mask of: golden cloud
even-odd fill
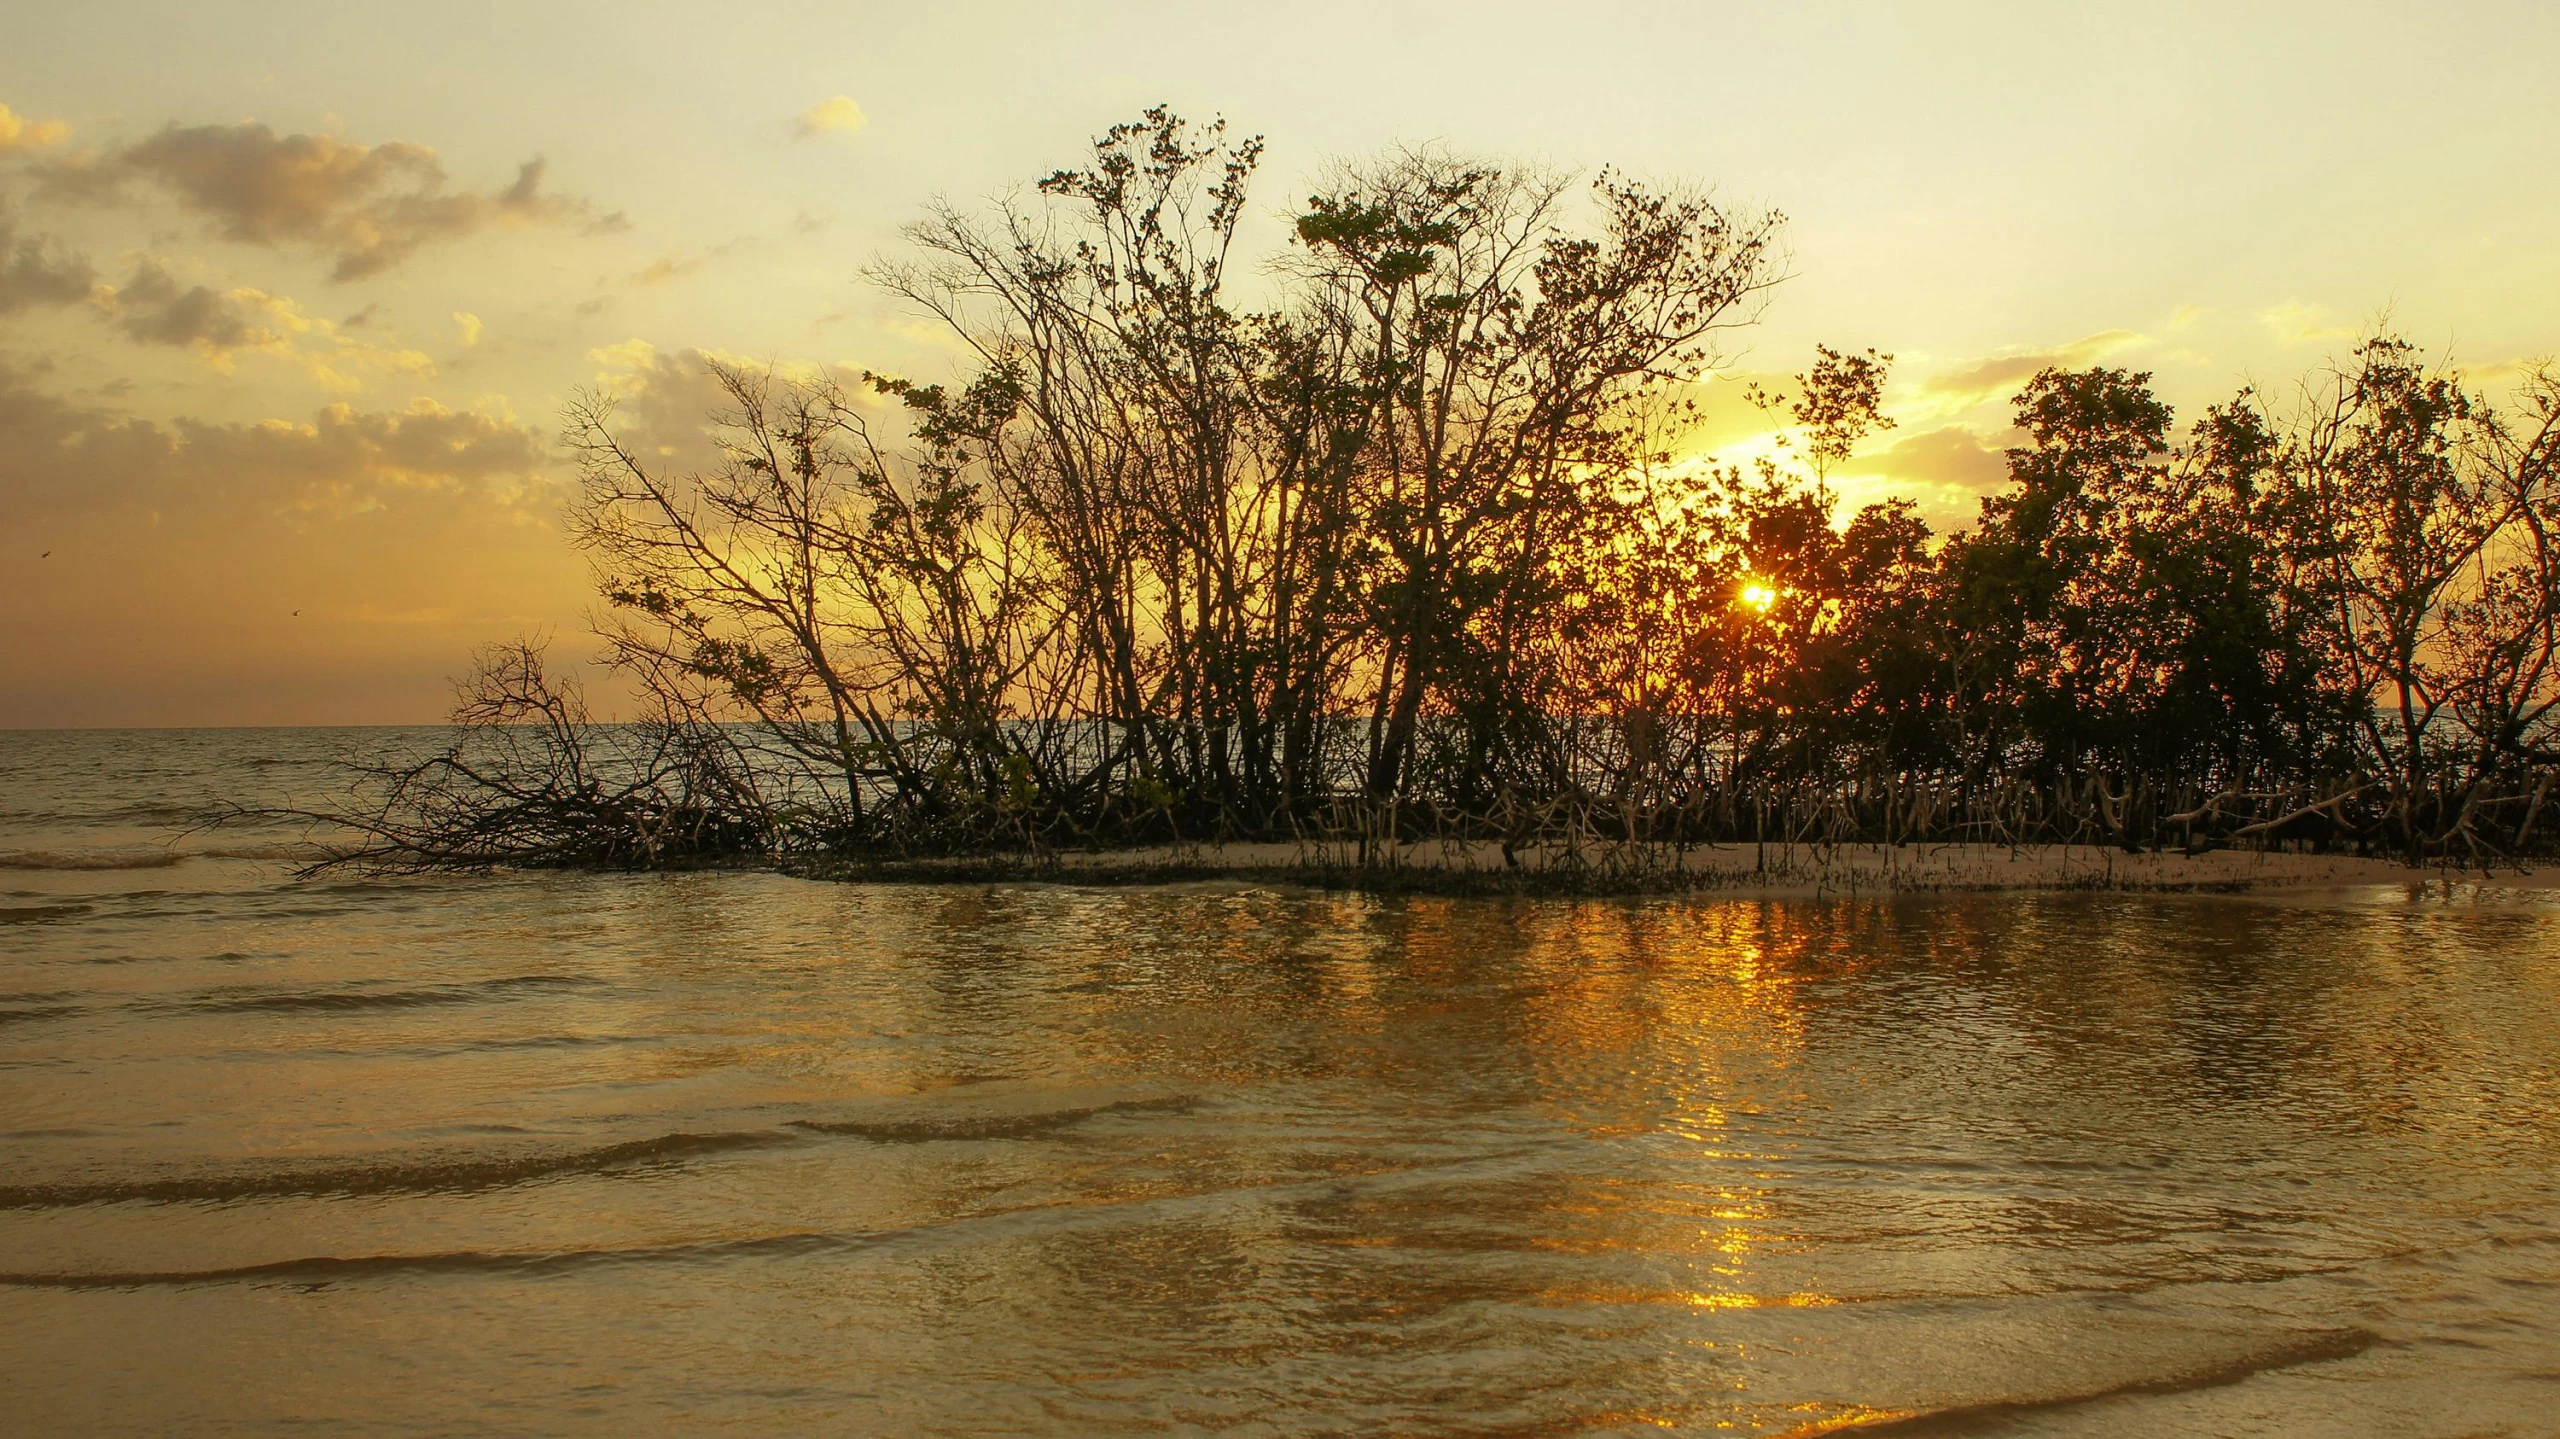
[[[766,363],[753,357],[719,350],[690,347],[665,353],[644,339],[634,338],[616,345],[589,350],[587,358],[604,368],[595,376],[595,390],[613,403],[613,427],[631,452],[675,470],[715,468],[724,457],[715,439],[717,416],[734,409],[734,402],[718,382],[713,366],[754,370]],[[821,373],[814,366],[781,366],[783,374],[814,380]]]
[[[326,389],[342,392],[362,390],[370,378],[390,374],[433,375],[434,361],[416,349],[374,343],[349,332],[350,326],[302,314],[293,299],[248,287],[219,289],[203,284],[183,285],[158,257],[144,257],[123,287],[97,286],[92,300],[126,336],[138,342],[192,348],[217,372],[232,373],[238,352],[268,352],[294,361]],[[350,318],[361,326],[365,315]]]
[[[0,154],[14,150],[41,148],[55,144],[69,135],[69,125],[59,121],[34,122],[16,114],[5,104],[0,104]]]
[[[654,365],[657,353],[654,345],[646,339],[635,337],[614,345],[591,348],[586,356],[591,362],[607,367],[607,371],[625,371],[646,370]],[[609,373],[598,375],[599,384],[611,385],[617,377]]]
[[[2148,343],[2149,337],[2134,331],[2113,328],[2055,347],[2010,351],[1936,374],[1920,384],[1916,393],[1942,414],[1994,399],[2003,399],[2046,368],[2082,368],[2124,348]]]
[[[2008,481],[2005,450],[1990,443],[1977,430],[1961,425],[1948,425],[1902,437],[1883,450],[1844,463],[1842,473],[1886,477],[1922,485],[1951,486],[1977,492],[1990,490]]]
[[[403,492],[469,492],[507,504],[541,490],[550,454],[540,437],[497,406],[457,412],[422,398],[399,410],[363,411],[342,403],[326,406],[307,423],[273,418],[247,425],[179,417],[167,423],[122,419],[103,409],[75,404],[37,390],[22,372],[0,365],[0,515],[139,507],[152,510],[197,504],[258,505],[281,513],[352,512],[381,507]]]
[[[2280,342],[2291,345],[2356,338],[2357,332],[2354,327],[2334,322],[2325,306],[2290,300],[2260,311],[2255,317],[2271,331]]]
[[[1964,425],[1948,425],[1907,435],[1879,452],[1850,460],[1834,478],[1834,486],[1848,509],[1891,498],[1913,501],[1923,518],[1941,534],[1963,529],[1977,518],[1981,497],[2000,489],[2008,480],[2006,455],[1995,439]]]
[[[145,257],[123,286],[102,289],[97,301],[127,336],[139,342],[195,348],[220,370],[230,370],[230,356],[239,350],[290,350],[294,336],[311,328],[290,303],[252,289],[217,290],[202,284],[183,286],[160,259]]]
[[[867,117],[859,105],[848,96],[838,95],[807,108],[795,118],[795,129],[799,138],[805,139],[831,133],[852,135],[867,126]]]

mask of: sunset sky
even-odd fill
[[[1253,225],[1266,251],[1326,160],[1427,140],[1491,157],[1711,183],[1725,199],[1786,213],[1793,277],[1730,355],[1734,377],[1803,369],[1816,341],[1896,352],[1893,431],[1850,468],[1849,498],[1911,494],[1944,529],[1999,475],[2008,394],[2048,360],[2147,368],[2184,411],[2250,382],[2282,392],[2379,316],[2486,377],[2560,348],[2560,5],[2111,4],[1021,6],[836,4],[742,9],[642,4],[89,4],[13,7],[0,72],[0,726],[432,722],[474,643],[547,629],[577,648],[588,602],[585,560],[562,541],[558,411],[582,387],[612,388],[645,423],[680,429],[699,408],[701,353],[947,376],[954,350],[860,277],[931,197],[986,198],[1076,160],[1089,136],[1157,101],[1270,138]],[[1757,439],[1736,421],[1713,437],[1742,451]]]

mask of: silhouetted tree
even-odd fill
[[[1784,436],[1771,458],[1736,467],[1697,459],[1695,386],[1780,275],[1779,221],[1603,172],[1580,211],[1563,176],[1410,150],[1338,169],[1296,213],[1288,253],[1241,282],[1235,251],[1262,145],[1157,109],[1099,136],[1085,161],[980,214],[940,206],[910,232],[917,258],[872,273],[951,331],[969,357],[948,381],[716,367],[715,461],[688,470],[628,441],[606,396],[569,411],[584,484],[572,531],[595,561],[609,657],[648,697],[648,723],[608,735],[524,646],[484,664],[464,696],[465,744],[428,767],[383,777],[392,798],[357,821],[384,863],[663,863],[1227,837],[1471,835],[1642,865],[1661,843],[1840,839],[2268,843],[2295,837],[2488,860],[2531,843],[2560,770],[2560,378],[2535,370],[2501,407],[2395,338],[2374,337],[2297,412],[2275,418],[2246,390],[2183,429],[2142,372],[2045,369],[2017,394],[2007,481],[1967,530],[1939,539],[1904,500],[1843,514],[1829,479],[1889,417],[1890,354],[1819,346],[1806,372],[1752,394]]]

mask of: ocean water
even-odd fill
[[[415,751],[424,731],[0,733],[0,1430],[30,1434],[267,1432],[1502,1433],[2560,1434],[2560,908],[2526,896],[2399,888],[2293,899],[1973,894],[1840,902],[1395,900],[1238,887],[848,886],[753,874],[293,879],[290,828],[180,833],[207,800],[321,799],[338,756]]]

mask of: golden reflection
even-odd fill
[[[1698,1293],[1686,1296],[1690,1307],[1702,1309],[1800,1308],[1830,1307],[1840,1303],[1838,1297],[1809,1291],[1777,1295],[1761,1296],[1730,1292]]]
[[[1667,1185],[1639,1193],[1582,1185],[1550,1196],[1549,1247],[1636,1252],[1680,1260],[1684,1277],[1654,1299],[1704,1310],[1824,1307],[1838,1301],[1770,1262],[1809,1245],[1776,1203],[1790,1149],[1757,1097],[1785,1090],[1808,1042],[1803,982],[1829,964],[1850,916],[1801,907],[1741,904],[1580,905],[1524,915],[1528,952],[1541,956],[1538,981],[1521,1013],[1523,1049],[1546,1074],[1549,1100],[1566,1108],[1568,1121],[1595,1139],[1657,1145],[1669,1140]]]
[[[1818,1402],[1790,1406],[1798,1412],[1832,1410],[1829,1414],[1783,1432],[1778,1439],[1812,1439],[1876,1426],[1901,1423],[1919,1417],[1921,1411],[1907,1408],[1885,1408],[1854,1404],[1835,1406],[1829,1403]]]

